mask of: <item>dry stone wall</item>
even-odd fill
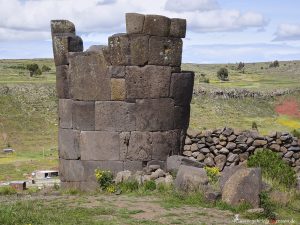
[[[189,133],[185,140],[183,155],[188,157],[193,160],[196,160],[203,163],[204,165],[212,167],[215,166],[222,170],[226,166],[234,166],[248,159],[250,155],[254,153],[257,149],[266,148],[278,153],[290,166],[294,167],[297,172],[300,172],[300,141],[297,137],[293,137],[289,132],[275,132],[269,135],[265,136],[260,135],[256,130],[240,131],[225,127],[220,129],[212,130],[208,130],[196,133]]]
[[[186,130],[189,123],[190,105],[193,89],[194,73],[181,71],[182,41],[186,32],[186,21],[182,19],[172,19],[157,15],[143,15],[129,12],[126,16],[126,27],[127,33],[114,35],[108,38],[108,46],[93,46],[83,52],[83,43],[80,37],[76,36],[74,23],[64,20],[57,20],[51,21],[54,54],[57,76],[57,92],[59,99],[59,144],[60,174],[63,186],[87,189],[95,187],[94,169],[98,168],[110,170],[114,172],[125,170],[140,170],[148,164],[155,162],[163,163],[169,155],[182,153]]]

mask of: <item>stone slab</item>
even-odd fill
[[[129,103],[121,101],[100,101],[95,103],[95,129],[103,131],[130,131],[135,130],[136,126],[135,111],[135,103]]]
[[[149,39],[149,59],[148,64],[151,65],[162,65],[167,66],[180,67],[181,65],[182,53],[182,40],[178,38],[164,37],[156,37],[154,36]]]
[[[180,145],[179,140],[180,131],[176,130],[171,130],[173,131],[155,132],[151,133],[152,137],[152,147],[153,145],[152,158],[154,160],[167,160],[167,157],[171,155],[178,154],[179,152]]]
[[[127,95],[127,99],[148,98],[155,98],[168,97],[170,84],[171,69],[170,67],[149,65],[142,67],[134,66],[130,66],[126,67],[126,79],[125,79]]]
[[[184,19],[177,18],[173,18],[172,20],[171,18],[170,35],[171,37],[184,38],[185,38],[186,32],[186,20]]]
[[[108,71],[110,77],[113,78],[123,78],[125,77],[125,73],[126,67],[124,66],[109,66]]]
[[[95,102],[91,101],[73,101],[73,109],[72,116],[73,128],[79,130],[95,130]]]
[[[58,143],[59,157],[63,159],[70,160],[75,160],[80,159],[79,143],[80,131],[75,130],[71,129],[59,129],[58,136]]]
[[[139,171],[143,170],[144,166],[143,165],[143,161],[137,161],[125,160],[124,163],[124,170],[128,170],[133,172],[138,171]]]
[[[111,100],[117,100],[115,101],[125,100],[126,96],[125,81],[125,79],[118,79],[112,78],[111,81]]]
[[[194,73],[192,72],[183,72],[181,73],[173,73],[171,79],[170,95],[173,99],[174,97],[175,105],[183,106],[188,105],[189,105],[191,101],[193,92],[194,78]]]
[[[165,37],[169,36],[170,30],[171,20],[168,18],[164,16],[156,15],[146,15],[145,18],[143,30],[143,33],[148,34],[154,36],[160,36]]]
[[[68,69],[68,65],[64,65],[60,66],[57,66],[56,69],[56,90],[58,98],[63,98],[65,99],[70,98],[69,89],[69,80]]]
[[[59,162],[59,169],[60,177],[61,181],[68,181],[72,182],[81,181],[85,180],[84,172],[84,168],[81,160],[68,160],[60,159]]]
[[[51,20],[51,31],[52,35],[59,34],[74,34],[75,36],[75,27],[73,23],[67,20]]]
[[[144,161],[151,160],[152,148],[152,137],[150,132],[146,132],[132,131],[131,134],[129,141],[128,150],[126,154],[126,158],[129,160],[133,160],[133,161],[137,160]]]
[[[73,126],[72,119],[73,101],[70,99],[59,99],[58,102],[58,107],[59,123],[59,127],[62,128],[72,128]]]
[[[82,53],[71,53],[69,57],[70,64],[69,68],[70,86],[70,94],[73,100],[78,100],[110,100],[111,96],[111,84],[110,77],[108,73],[108,66],[103,54],[98,52],[84,52]]]
[[[81,159],[84,160],[119,160],[120,158],[120,150],[119,137],[119,133],[115,132],[95,131],[82,131],[80,135],[80,147]]]
[[[175,106],[174,111],[174,128],[177,129],[188,129],[189,125],[190,113],[190,105],[185,105],[187,106]]]
[[[174,127],[174,103],[173,99],[167,98],[163,98],[159,99],[144,99],[136,100],[136,126],[137,130],[142,131],[159,131],[172,130]]]
[[[136,13],[126,13],[126,30],[127,34],[141,34],[143,32],[143,28],[145,17],[145,15]]]

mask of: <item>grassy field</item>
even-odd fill
[[[23,179],[35,169],[49,169],[57,167],[57,100],[55,94],[55,67],[52,59],[38,59],[34,60],[0,60],[0,149],[10,146],[17,151],[13,154],[7,155],[0,153],[0,181],[19,179]],[[195,130],[210,129],[225,126],[241,129],[250,129],[253,122],[257,123],[259,132],[265,134],[275,130],[284,131],[290,131],[294,129],[300,129],[300,117],[278,113],[275,107],[290,99],[295,99],[299,112],[300,102],[300,93],[296,95],[264,99],[245,98],[241,99],[217,99],[206,96],[194,96],[191,107],[191,115],[190,128]],[[195,87],[203,86],[209,88],[246,88],[259,91],[270,91],[282,88],[293,88],[300,87],[300,60],[290,62],[280,62],[279,68],[269,68],[269,63],[245,64],[244,73],[236,70],[236,64],[220,65],[205,65],[183,64],[183,70],[192,70],[196,71]],[[52,70],[39,76],[30,77],[28,70],[24,69],[28,63],[36,63],[41,67],[46,64]],[[217,80],[216,72],[221,66],[229,68],[229,82],[221,82]],[[209,79],[210,83],[200,82],[202,72]]]

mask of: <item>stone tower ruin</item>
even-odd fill
[[[116,34],[108,38],[108,46],[92,46],[84,52],[82,39],[75,32],[75,26],[69,20],[51,20],[51,26],[57,81],[57,92],[59,99],[59,150],[60,174],[63,187],[68,187],[92,190],[97,186],[94,174],[95,169],[111,170],[113,173],[124,170],[140,170],[147,165],[155,163],[163,165],[168,155],[181,154],[186,131],[189,123],[190,105],[193,89],[194,73],[181,71],[182,41],[186,32],[186,19],[172,19],[157,15],[143,15],[129,12],[126,16],[126,34]]]

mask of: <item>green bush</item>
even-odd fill
[[[295,130],[297,129],[295,129],[291,132],[294,137],[300,138],[300,129]]]
[[[258,127],[258,126],[256,122],[254,120],[252,123],[252,129],[256,129],[257,131]]]
[[[101,190],[109,190],[109,192],[113,192],[112,188],[113,182],[113,175],[111,171],[105,171],[98,169],[96,169],[95,172],[96,179],[100,186]]]
[[[156,189],[156,185],[155,181],[151,180],[150,181],[146,181],[144,184],[144,188],[147,192],[147,190],[152,191],[154,191]]]
[[[29,70],[31,78],[33,75],[41,75],[42,73],[41,69],[39,68],[38,64],[34,63],[35,64],[28,64],[26,67],[27,70]]]
[[[251,167],[261,167],[262,171],[262,174],[265,178],[270,180],[276,184],[280,186],[282,186],[288,188],[292,187],[296,185],[296,175],[295,171],[274,152],[271,151],[271,150],[265,149],[261,151],[256,151],[255,155],[250,156],[248,161],[247,162],[248,166]]]
[[[276,219],[276,214],[274,213],[275,209],[275,206],[270,199],[269,194],[266,192],[261,192],[260,195],[260,206],[264,209],[264,213],[263,211],[264,216],[268,218],[269,219]]]
[[[137,191],[139,189],[139,185],[137,181],[135,180],[127,180],[129,181],[125,181],[119,184],[118,185],[118,186],[122,192],[130,192]]]
[[[43,71],[41,72],[48,72],[52,69],[48,66],[46,65],[43,65],[41,70]]]
[[[269,67],[271,68],[275,67],[273,68],[279,67],[279,64],[278,60],[276,60],[270,64]]]
[[[228,81],[228,76],[229,74],[227,68],[222,67],[222,68],[219,69],[217,73],[218,80],[219,79],[223,81]]]

